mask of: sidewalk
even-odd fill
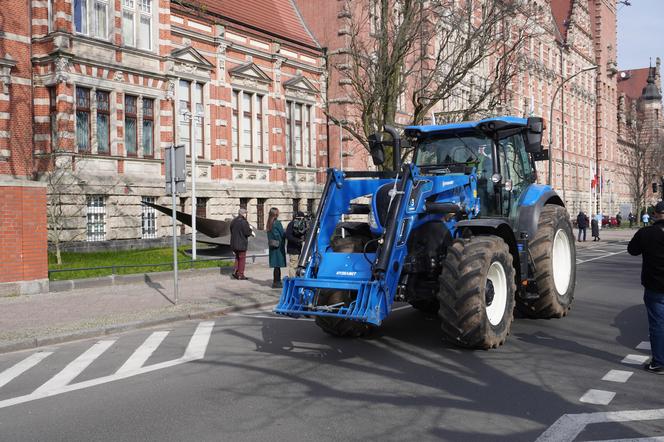
[[[200,271],[196,270],[180,279],[178,305],[172,303],[174,291],[172,273],[144,274],[141,282],[123,285],[82,288],[66,292],[8,298],[0,298],[0,353],[86,338],[173,321],[211,317],[242,308],[275,305],[282,290],[272,289],[272,269],[268,268],[266,258],[258,258],[255,263],[248,262],[246,274],[250,279],[246,281],[233,280],[230,276],[231,269]]]
[[[605,227],[599,231],[599,236],[601,240],[598,242],[593,242],[593,238],[591,234],[591,230],[589,227],[587,230],[586,242],[576,242],[577,248],[593,247],[591,245],[597,245],[606,242],[629,241],[639,228],[607,228]],[[575,241],[578,237],[578,229],[574,227],[573,232],[575,236]]]

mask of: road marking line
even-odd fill
[[[52,354],[52,352],[39,352],[33,354],[0,373],[0,388],[7,384],[12,380],[36,365],[48,356]]]
[[[406,306],[403,306],[392,309],[393,312],[396,311],[412,308],[412,306],[408,305],[404,305]]]
[[[584,429],[587,425],[592,424],[610,422],[625,422],[638,421],[657,420],[664,419],[664,407],[663,409],[635,410],[574,414],[566,414],[562,416],[543,433],[539,437],[535,442],[566,442],[574,440]]]
[[[635,349],[644,350],[651,350],[651,345],[649,341],[643,341],[635,347],[637,348]]]
[[[601,379],[605,381],[624,383],[631,377],[633,373],[632,371],[616,370],[611,370]]]
[[[159,346],[169,333],[168,331],[153,332],[141,345],[140,347],[136,349],[126,362],[118,369],[117,373],[120,373],[141,368],[146,361]]]
[[[200,359],[204,356],[205,347],[201,348],[203,345],[207,346],[215,322],[204,322],[199,324],[195,332],[196,340],[193,336],[183,356],[177,359],[142,367],[134,370],[118,373],[98,378],[72,384],[64,385],[57,389],[36,391],[30,394],[0,401],[0,409],[57,395],[68,392],[84,389],[111,382],[175,366]]]
[[[624,251],[620,251],[592,258],[584,260],[578,260],[577,258],[577,264],[585,263],[588,262],[612,256],[619,254],[626,253],[626,250],[622,250]]]
[[[215,324],[214,321],[200,322],[191,338],[183,356],[183,359],[191,360],[202,359],[204,355],[209,342],[210,337]]]
[[[45,393],[46,392],[59,389],[67,385],[90,365],[95,360],[109,348],[116,340],[105,340],[99,341],[73,361],[58,373],[34,391],[35,394]]]
[[[643,364],[647,362],[650,356],[642,355],[629,354],[620,362],[627,364],[632,364],[636,365]]]
[[[608,405],[615,396],[616,394],[615,392],[593,389],[589,389],[579,400],[580,402],[599,405]]]
[[[618,439],[604,440],[598,441],[589,441],[592,442],[664,442],[664,437],[658,436],[660,437],[650,437],[640,438]]]

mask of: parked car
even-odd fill
[[[602,219],[602,227],[618,227],[618,223],[616,217],[610,217],[606,215],[604,215]]]

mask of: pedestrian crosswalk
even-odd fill
[[[198,323],[181,357],[153,364],[146,364],[159,348],[169,335],[170,331],[157,331],[150,334],[133,352],[126,360],[118,361],[118,369],[112,374],[76,382],[77,378],[112,348],[117,345],[119,339],[107,339],[98,341],[77,356],[56,373],[31,391],[21,395],[3,399],[3,387],[11,387],[13,383],[19,382],[30,376],[31,371],[38,370],[41,364],[48,364],[49,357],[59,350],[35,352],[5,368],[0,364],[0,409],[15,405],[94,386],[182,364],[188,362],[203,359],[215,324],[213,320]]]

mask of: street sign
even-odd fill
[[[171,162],[171,149],[174,149],[175,157],[174,165],[175,175],[175,194],[186,193],[186,168],[185,145],[177,145],[175,146],[167,147],[165,154],[165,169],[166,195],[172,195],[171,186],[172,181],[171,172],[173,169]]]

